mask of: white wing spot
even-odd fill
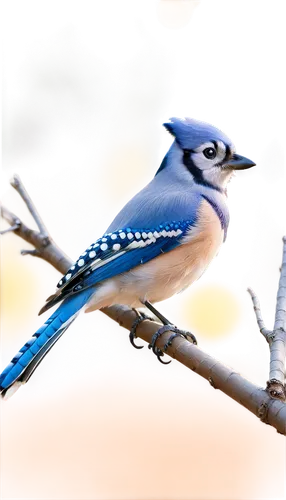
[[[102,251],[104,251],[108,249],[108,245],[105,243],[103,243],[103,245],[102,243],[100,247]]]
[[[96,252],[95,251],[91,251],[89,254],[90,259],[91,258],[94,258],[96,254]]]
[[[71,278],[72,274],[70,273],[68,273],[65,277],[66,280],[69,280]]]
[[[70,269],[70,270],[74,270],[75,269],[75,265],[73,265]]]
[[[146,233],[144,232],[143,231],[142,236],[145,240],[147,237],[148,237]]]
[[[84,259],[80,259],[78,262],[78,266],[81,267],[85,264],[85,263]]]
[[[136,239],[140,239],[141,238],[141,234],[138,232],[136,232],[135,235]]]
[[[114,244],[113,246],[113,250],[116,251],[120,250],[121,246],[120,244]]]
[[[106,242],[107,241],[107,237],[106,239],[105,237],[101,239],[102,242]]]
[[[127,237],[129,240],[133,239],[133,234],[132,233],[128,233],[127,236]]]
[[[82,253],[81,256],[83,257],[88,253],[86,251]]]
[[[111,234],[111,239],[114,240],[118,237],[117,236],[116,234]]]
[[[127,248],[130,249],[137,248],[139,246],[139,242],[135,240],[129,244]]]
[[[60,280],[59,283],[60,287],[63,283],[63,280]]]
[[[124,239],[126,236],[127,235],[123,232],[122,231],[119,235],[121,239]]]

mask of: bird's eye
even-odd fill
[[[209,147],[203,150],[203,152],[204,156],[208,159],[214,159],[216,156],[216,150],[214,148],[210,147]]]

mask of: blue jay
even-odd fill
[[[88,312],[119,303],[135,308],[145,305],[150,309],[165,323],[164,317],[157,312],[152,303],[162,301],[183,290],[200,277],[216,254],[226,237],[229,220],[226,191],[227,184],[235,170],[246,169],[255,165],[252,161],[235,153],[234,146],[228,137],[218,129],[208,124],[192,119],[173,118],[164,125],[175,139],[151,182],[129,201],[115,218],[103,236],[88,247],[58,283],[56,293],[49,298],[40,313],[61,302],[56,310],[18,352],[0,376],[0,391],[3,397],[7,391],[11,393],[26,382],[46,354],[75,319],[83,308]]]

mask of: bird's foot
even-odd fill
[[[135,338],[137,338],[136,333],[137,328],[141,322],[145,321],[146,320],[154,321],[155,320],[144,313],[136,309],[132,309],[136,312],[137,317],[132,326],[130,331],[129,338],[130,342],[134,348],[139,349],[141,349],[145,346],[138,346],[135,342]]]
[[[160,328],[153,336],[151,342],[147,348],[152,349],[153,353],[156,355],[158,360],[163,364],[168,364],[172,361],[165,362],[161,359],[167,351],[167,350],[172,344],[174,338],[178,337],[182,337],[189,341],[195,345],[197,345],[197,341],[195,337],[192,333],[179,329],[175,326],[170,324],[169,325],[165,325]],[[161,335],[168,331],[172,331],[173,333],[168,340],[164,346],[164,351],[164,352],[156,346],[156,343]]]
[[[197,345],[197,341],[195,337],[192,333],[179,329],[174,325],[169,322],[150,302],[146,300],[147,301],[142,302],[163,324],[152,337],[151,342],[148,346],[149,349],[152,349],[153,353],[156,355],[158,360],[163,364],[169,364],[171,360],[166,362],[162,360],[162,358],[172,344],[174,338],[178,337],[182,337],[189,341],[195,345]],[[144,313],[140,311],[140,312],[135,309],[133,310],[136,312],[137,318],[133,324],[129,336],[131,344],[137,349],[140,349],[144,346],[139,346],[135,344],[134,340],[136,337],[136,330],[139,324],[143,321],[148,319],[154,322],[154,318],[149,317]],[[164,346],[164,351],[156,346],[158,340],[166,331],[173,332]]]

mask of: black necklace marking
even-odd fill
[[[217,214],[221,224],[223,230],[226,230],[228,225],[228,221],[224,214],[217,204],[216,205],[215,201],[210,198],[206,195],[202,195],[202,196],[214,209]]]

